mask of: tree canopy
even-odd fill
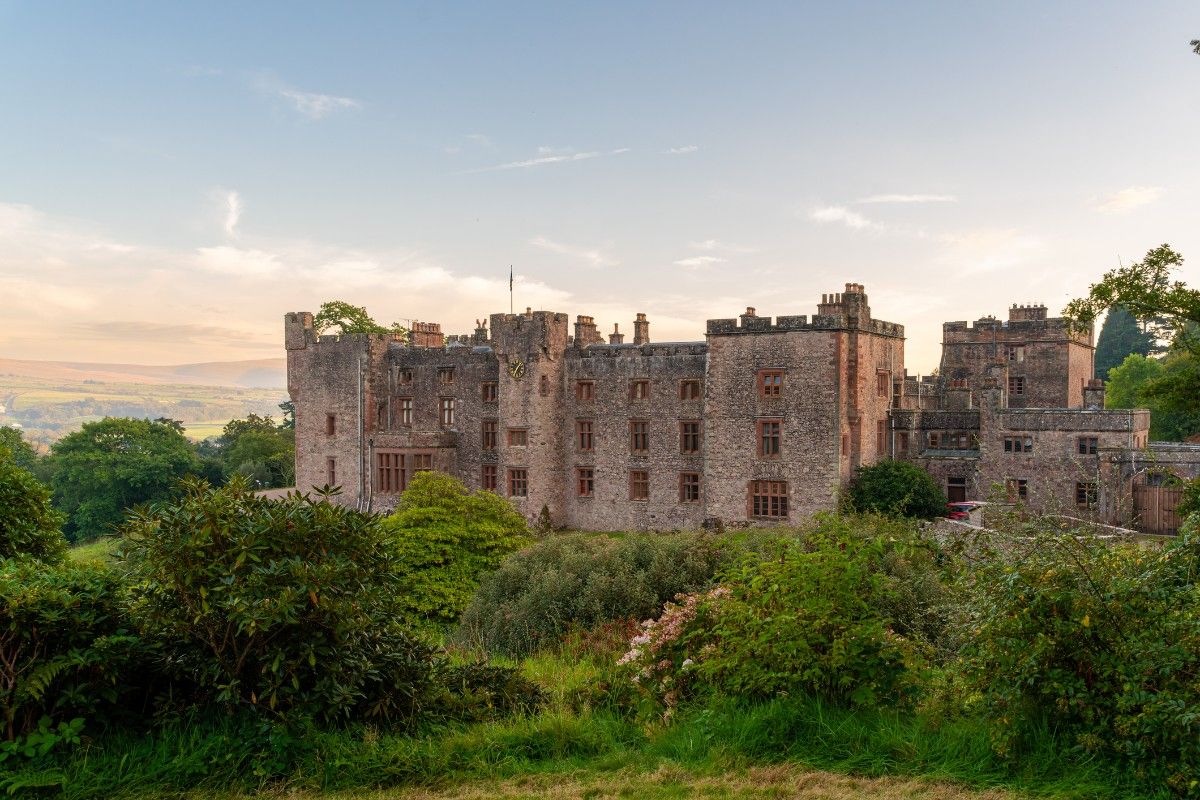
[[[848,491],[848,498],[853,510],[864,513],[876,513],[892,516],[930,519],[945,515],[947,499],[943,491],[927,472],[908,462],[887,460],[858,469]]]
[[[1133,316],[1122,306],[1117,305],[1110,309],[1098,336],[1095,353],[1095,373],[1097,377],[1107,378],[1111,369],[1120,365],[1129,354],[1149,355],[1155,347],[1153,336],[1144,330]]]
[[[165,498],[173,493],[179,479],[198,472],[200,464],[190,442],[171,425],[148,420],[121,418],[107,418],[85,424],[81,429],[59,440],[51,451],[52,486],[57,507],[68,515],[67,534],[73,540],[87,539],[105,533],[121,523],[127,510],[137,504]]]
[[[407,334],[407,329],[395,321],[390,327],[379,324],[369,315],[365,307],[359,307],[343,301],[330,301],[322,304],[313,321],[313,326],[318,334],[336,327],[339,334],[382,334],[386,333]]]
[[[64,517],[51,507],[49,490],[27,470],[18,465],[4,445],[0,442],[0,560],[27,557],[51,561],[61,560],[67,546],[61,530]]]

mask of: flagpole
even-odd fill
[[[512,266],[510,263],[510,315],[514,314],[513,305],[513,273]]]

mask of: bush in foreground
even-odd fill
[[[62,559],[66,551],[66,541],[61,532],[64,517],[51,507],[49,490],[38,481],[30,472],[16,464],[7,450],[0,446],[0,559],[27,557],[54,562]]]
[[[496,571],[486,576],[465,611],[456,638],[468,644],[480,645],[489,652],[518,657],[555,644],[572,628],[591,629],[608,622],[657,616],[665,602],[680,593],[697,591],[709,585],[719,565],[729,557],[731,546],[704,534],[631,534],[617,539],[578,535],[553,536],[509,557]]]
[[[945,515],[947,499],[943,491],[927,472],[908,462],[892,460],[885,460],[873,465],[858,468],[848,489],[847,498],[851,510],[861,513],[872,513],[912,518],[933,519]]]

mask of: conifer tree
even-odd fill
[[[1095,354],[1095,376],[1107,380],[1109,370],[1122,364],[1128,355],[1134,354],[1148,356],[1154,348],[1154,341],[1152,335],[1144,331],[1137,321],[1124,306],[1117,305],[1112,307],[1107,316],[1098,336]]]

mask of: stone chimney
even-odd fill
[[[589,316],[577,315],[575,324],[574,343],[577,348],[581,348],[586,347],[592,344],[603,343],[603,337],[598,333],[597,326],[593,318]]]
[[[622,344],[624,340],[624,335],[619,332],[619,324],[614,322],[614,330],[609,336],[609,344],[614,345]]]
[[[1085,410],[1103,410],[1105,406],[1105,385],[1103,380],[1098,378],[1092,378],[1086,384],[1083,390],[1083,401]]]
[[[649,335],[649,323],[644,313],[637,313],[634,323],[634,337],[633,344],[638,345],[648,344],[650,342]]]
[[[472,340],[474,345],[485,345],[488,341],[488,335],[487,320],[477,320]]]
[[[445,340],[439,323],[426,323],[414,321],[410,333],[410,342],[413,347],[424,348],[444,348]]]

